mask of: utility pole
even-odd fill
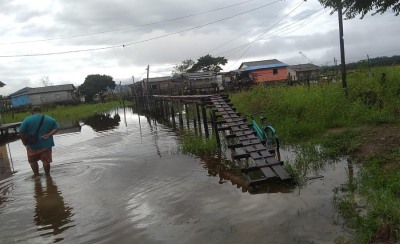
[[[342,75],[342,84],[343,88],[347,91],[346,71],[345,56],[343,32],[343,26],[342,9],[342,5],[341,0],[340,0],[338,4],[339,4],[338,9],[339,28],[340,42],[341,61]]]
[[[367,55],[367,60],[368,64],[367,62],[368,66],[368,70],[371,71],[370,64],[370,59],[368,53]]]
[[[136,92],[136,88],[134,82],[134,76],[132,76],[132,87],[131,91],[132,93],[132,97],[134,94],[135,98],[135,100],[137,96]]]
[[[124,102],[124,97],[122,91],[122,84],[120,83],[122,83],[120,80],[119,85],[120,95],[120,99],[121,99],[123,104],[125,105]]]
[[[147,70],[147,74],[146,87],[146,94],[148,90],[148,89],[147,85],[148,87],[149,77],[149,64],[146,69]]]

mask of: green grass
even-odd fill
[[[86,104],[63,106],[59,105],[54,108],[47,109],[43,108],[43,113],[50,116],[54,118],[58,121],[77,120],[84,118],[97,113],[106,111],[115,107],[122,106],[119,101],[112,101],[106,103]],[[30,115],[30,111],[26,112],[18,113],[8,113],[2,114],[3,123],[21,122],[26,116]],[[128,106],[132,103],[125,103],[126,106]]]
[[[395,123],[399,121],[400,115],[400,75],[400,67],[375,69],[373,73],[353,73],[348,76],[348,95],[343,91],[341,82],[333,84],[322,84],[307,86],[290,86],[267,87],[263,85],[259,85],[248,91],[232,94],[232,101],[240,112],[248,116],[257,113],[266,115],[267,121],[273,125],[284,138],[293,142],[300,141],[314,136],[323,134],[327,129],[357,126],[367,124]],[[381,85],[380,76],[383,71],[387,73],[386,83]]]
[[[400,66],[376,68],[369,72],[353,72],[348,75],[348,89],[345,93],[340,82],[332,84],[313,84],[309,87],[305,86],[281,86],[267,87],[260,85],[250,90],[235,94],[231,94],[232,101],[238,111],[245,115],[260,113],[267,117],[267,121],[275,127],[280,137],[283,146],[290,145],[295,154],[295,159],[284,167],[292,174],[298,184],[305,184],[307,175],[311,172],[318,172],[328,163],[347,156],[352,156],[362,144],[366,134],[362,128],[366,128],[388,124],[400,125]],[[342,216],[347,220],[347,224],[356,230],[357,243],[370,243],[376,241],[376,235],[384,230],[390,233],[392,240],[399,240],[400,222],[400,145],[394,145],[386,155],[374,155],[368,158],[361,158],[360,173],[351,177],[347,183],[337,188],[334,200],[335,205]],[[386,82],[381,82],[381,73],[386,73]],[[379,140],[371,143],[379,143]]]
[[[400,160],[400,148],[396,148],[392,153],[383,157],[373,156],[363,163],[359,177],[354,181],[349,181],[338,190],[336,197],[334,201],[340,212],[346,219],[349,226],[357,230],[357,236],[359,243],[371,243],[375,234],[383,228],[387,228],[393,231],[393,236],[398,239],[400,227],[400,172],[399,168]],[[385,168],[384,165],[389,162],[394,163],[393,168]],[[362,196],[362,199],[355,198],[355,196]]]
[[[184,153],[186,153],[198,156],[202,158],[212,157],[212,156],[218,154],[219,150],[215,137],[206,138],[202,136],[187,133],[181,136],[180,150]]]

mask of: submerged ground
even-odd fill
[[[169,127],[139,114],[131,109],[111,110],[108,116],[80,121],[77,130],[57,134],[51,180],[43,176],[34,180],[22,145],[19,140],[4,146],[15,173],[0,182],[0,222],[0,238],[5,243],[25,242],[38,243],[60,242],[69,243],[109,243],[115,241],[119,243],[258,243],[340,243],[352,239],[352,233],[345,228],[333,205],[333,195],[337,186],[346,182],[348,177],[348,162],[343,160],[328,164],[318,172],[311,172],[325,177],[307,181],[304,186],[272,186],[260,194],[251,194],[243,190],[238,179],[226,172],[215,170],[217,166],[212,162],[206,162],[194,156],[184,155],[178,151],[179,135]],[[291,152],[283,152],[283,160],[290,162]]]

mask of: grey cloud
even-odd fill
[[[297,21],[321,8],[318,0],[308,0],[295,12],[282,20],[300,1],[283,1],[264,8],[258,7],[269,2],[260,0],[234,7],[188,18],[141,27],[95,35],[91,35],[23,45],[7,46],[0,46],[0,55],[24,53],[41,53],[84,49],[125,44],[157,37],[214,21],[254,8],[260,8],[250,13],[189,31],[133,45],[104,50],[38,57],[30,57],[11,59],[0,59],[0,80],[6,81],[8,88],[20,89],[20,83],[14,81],[29,79],[34,82],[36,78],[47,74],[53,82],[72,81],[76,84],[83,82],[84,78],[92,72],[112,75],[116,79],[129,82],[132,76],[139,77],[143,75],[145,67],[149,64],[153,75],[169,75],[173,65],[190,58],[195,60],[213,50],[210,54],[216,56],[224,56],[228,58],[231,69],[235,69],[244,61],[276,58],[289,64],[298,63],[301,58],[298,52],[302,51],[317,64],[331,62],[334,57],[339,58],[339,38],[337,28],[337,16],[323,15],[307,26]],[[29,39],[43,39],[84,34],[135,26],[162,21],[217,8],[234,3],[219,0],[187,1],[181,0],[133,1],[117,0],[113,1],[99,0],[60,0],[61,10],[49,13],[31,11],[27,8],[14,6],[7,3],[0,3],[0,15],[11,17],[15,25],[1,27],[0,32],[4,37],[14,36],[17,29],[19,40]],[[345,21],[345,35],[346,53],[348,57],[363,56],[367,52],[378,53],[396,46],[396,41],[400,36],[399,17],[383,15],[370,17],[366,16],[363,20],[353,20]],[[55,25],[43,25],[39,22],[20,23],[20,19],[27,19],[51,13]],[[262,33],[266,33],[264,42],[254,42],[248,50],[244,48],[225,53],[226,51],[249,43],[249,39],[258,37]],[[297,24],[300,30],[286,26],[291,23]],[[267,32],[275,24],[274,29]]]

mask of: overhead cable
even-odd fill
[[[44,39],[25,41],[14,42],[4,43],[0,43],[0,45],[11,45],[22,44],[40,42],[53,41],[55,40],[68,39],[87,36],[103,34],[108,33],[121,31],[139,28],[164,23],[170,22],[182,19],[188,18],[205,14],[237,6],[254,1],[258,1],[256,0],[249,0],[247,1],[246,1],[218,8],[197,13],[179,17],[160,21],[133,26],[108,30],[96,32],[84,34],[80,34],[67,36],[57,37]]]
[[[214,21],[204,24],[185,29],[178,31],[147,39],[139,41],[132,42],[124,44],[115,45],[104,47],[95,48],[81,49],[65,51],[46,53],[27,54],[11,55],[0,55],[0,58],[21,57],[43,56],[63,54],[72,53],[84,52],[109,49],[120,47],[123,47],[133,45],[150,41],[170,36],[178,34],[192,30],[200,28],[220,22],[230,19],[258,10],[276,3],[280,2],[282,0],[276,0],[276,1],[266,4],[260,6],[231,16],[227,17]]]

